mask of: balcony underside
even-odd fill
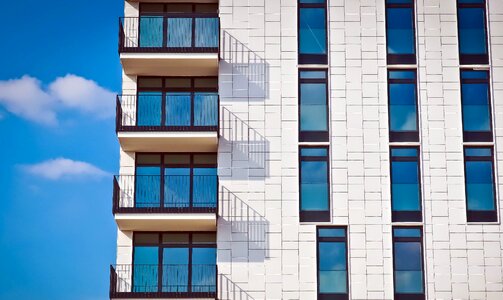
[[[139,152],[216,152],[218,147],[218,133],[216,132],[118,132],[118,138],[122,148],[124,151]]]
[[[217,76],[219,60],[218,53],[121,53],[120,58],[125,73],[129,75],[152,76]],[[140,49],[134,49],[137,51]]]
[[[216,231],[217,216],[216,213],[162,213],[156,214],[134,213],[116,213],[114,217],[120,230],[127,231]]]

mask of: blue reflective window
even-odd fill
[[[328,148],[324,147],[300,147],[300,215],[301,221],[327,221],[330,217],[329,208],[329,182],[328,169],[329,165],[328,156]]]
[[[301,8],[299,11],[299,53],[304,54],[326,54],[327,52],[326,16],[325,15],[326,9],[322,8]]]
[[[411,64],[415,63],[415,36],[414,13],[414,2],[405,0],[386,0],[386,28],[387,44],[388,64],[398,64],[403,63]]]
[[[300,127],[301,131],[327,131],[327,95],[326,84],[314,83],[302,83],[300,89]]]
[[[320,227],[318,229],[318,245],[317,249],[318,253],[318,294],[323,297],[329,297],[348,293],[347,270],[347,241],[346,228]]]
[[[488,147],[470,147],[465,149],[465,172],[466,192],[468,215],[469,221],[494,221],[496,214],[494,169],[492,149]],[[493,212],[490,214],[479,214],[478,216],[472,212]]]
[[[413,296],[417,299],[424,298],[424,283],[423,260],[422,237],[421,230],[423,229],[416,227],[395,227],[393,230],[393,255],[394,277],[394,289],[395,297],[400,296],[402,297]]]
[[[163,47],[164,36],[163,33],[163,26],[164,18],[161,16],[140,16],[139,33],[139,47]]]
[[[164,171],[165,176],[164,185],[164,203],[165,207],[190,207],[190,168],[166,168]]]
[[[420,179],[418,148],[412,147],[391,147],[391,193],[392,215],[393,221],[421,221],[422,217],[421,208]]]
[[[161,125],[162,101],[162,92],[152,92],[142,91],[138,93],[137,114],[137,126],[157,126]]]
[[[217,181],[217,168],[194,168],[193,173],[193,207],[216,207],[218,186]]]
[[[160,207],[160,197],[161,185],[160,180],[161,170],[159,166],[136,166],[135,187],[135,206],[140,208],[145,207]]]
[[[487,54],[486,31],[485,8],[484,6],[478,7],[467,7],[459,6],[458,11],[459,44],[460,54],[462,55],[466,54],[473,55]]]
[[[166,126],[191,126],[191,92],[171,92],[166,94]]]
[[[133,279],[134,279],[132,292],[158,292],[158,247],[154,246],[134,246],[134,255],[133,260],[134,264],[133,269]]]
[[[192,292],[216,292],[216,248],[192,248]]]
[[[162,285],[162,292],[188,292],[189,264],[189,248],[181,247],[176,248],[163,248],[163,262],[162,266],[163,270]]]
[[[463,119],[464,141],[479,141],[483,140],[492,141],[492,134],[490,100],[488,71],[483,71],[461,70],[461,92]]]
[[[389,139],[393,142],[412,142],[419,141],[417,107],[417,91],[416,72],[411,70],[388,70],[388,87],[389,109],[389,128],[390,132]]]
[[[218,126],[218,93],[214,92],[196,92],[194,95],[194,126]]]

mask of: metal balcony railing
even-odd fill
[[[218,53],[219,49],[220,29],[220,21],[217,14],[205,13],[196,14],[176,13],[152,16],[128,17],[121,17],[119,21],[119,52],[144,52],[167,53]]]
[[[123,265],[110,266],[110,298],[216,298],[217,268],[216,264],[180,264],[146,265]]]
[[[147,175],[120,175],[114,177],[113,204],[113,213],[217,213],[218,181],[217,175],[167,175],[163,176]]]
[[[145,95],[129,95],[117,96],[116,109],[116,131],[214,131],[218,132],[219,108],[219,98],[218,93],[212,92],[189,92],[163,93],[158,92]]]

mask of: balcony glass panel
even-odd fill
[[[169,247],[163,249],[163,275],[162,288],[163,292],[188,292],[189,265],[189,248],[179,247],[181,248],[173,248]]]
[[[219,35],[214,33],[218,33],[219,29],[219,20],[216,18],[195,18],[195,24],[196,28],[195,29],[195,47],[203,47],[214,48],[218,47],[219,39]]]
[[[139,47],[163,47],[163,24],[164,18],[161,16],[140,16],[139,41]]]
[[[134,246],[134,256],[133,279],[134,279],[132,292],[158,292],[158,248],[154,246]]]
[[[162,93],[158,92],[138,92],[137,117],[137,126],[157,126],[161,125],[162,111]]]
[[[135,185],[135,207],[160,207],[160,190],[161,185],[160,180],[160,167],[154,167],[142,166],[136,168]]]
[[[164,199],[164,207],[171,207],[182,208],[190,206],[190,169],[186,168],[165,168]]]
[[[192,292],[216,292],[216,269],[212,266],[216,264],[216,248],[192,248]]]
[[[194,126],[216,126],[218,123],[218,94],[210,92],[206,93],[199,92],[194,94]]]
[[[172,92],[166,94],[166,126],[191,126],[191,113],[192,107],[191,102],[191,93],[185,92]]]

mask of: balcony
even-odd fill
[[[139,96],[133,95],[118,96],[116,106],[116,129],[120,143],[124,151],[145,152],[162,151],[179,152],[192,151],[196,149],[201,152],[213,152],[217,150],[218,142],[219,98],[217,93],[209,92],[186,92],[169,94],[151,93]]]
[[[126,17],[120,18],[119,31],[119,51],[122,64],[126,74],[139,75],[181,76],[196,75],[204,76],[217,75],[219,55],[220,26],[218,14],[208,13],[193,14],[185,13],[174,13],[154,16]]]
[[[111,266],[110,271],[110,299],[133,299],[142,298],[146,299],[155,298],[159,299],[180,298],[191,298],[216,299],[217,275],[217,267],[215,264],[211,265],[196,264],[142,265],[134,264],[136,265],[121,265]]]
[[[208,231],[216,229],[218,188],[218,177],[214,175],[167,175],[163,176],[147,175],[120,175],[114,177],[113,204],[113,212],[120,230],[153,231],[159,230],[166,231]]]

